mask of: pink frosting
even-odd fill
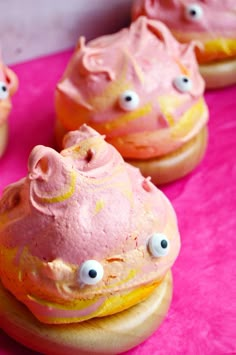
[[[2,82],[7,83],[7,81],[5,73],[3,69],[4,68],[2,64],[0,67],[0,81],[4,81]]]
[[[26,177],[6,188],[0,201],[0,248],[7,253],[11,251],[16,253],[12,265],[17,270],[17,277],[12,270],[4,267],[4,258],[0,255],[0,276],[3,282],[18,298],[31,307],[34,302],[30,297],[21,294],[35,292],[39,284],[41,288],[49,288],[32,295],[37,298],[43,293],[52,292],[56,298],[82,298],[88,296],[113,292],[160,279],[171,266],[179,253],[180,241],[176,218],[173,208],[162,192],[140,174],[139,170],[125,163],[115,148],[104,141],[104,137],[85,125],[78,131],[69,133],[65,138],[65,148],[60,154],[52,149],[37,145],[30,154],[28,166],[29,172]],[[96,260],[104,265],[104,278],[98,286],[82,286],[75,277],[75,273],[82,263],[91,259]],[[171,245],[169,254],[162,258],[154,258],[148,249],[148,240],[153,233],[165,233]],[[129,279],[129,270],[136,270],[133,276]],[[17,291],[21,287],[30,288],[22,292]],[[120,280],[128,280],[119,285]],[[38,304],[36,312],[41,312]],[[20,282],[23,277],[24,283]]]
[[[170,134],[169,127],[178,123],[185,112],[189,110],[202,97],[204,90],[204,83],[199,71],[194,52],[194,44],[181,44],[175,40],[165,25],[159,22],[140,17],[133,23],[129,29],[124,29],[115,34],[101,37],[92,41],[85,45],[83,37],[81,38],[78,46],[57,88],[56,103],[58,118],[66,130],[76,129],[83,121],[102,133],[106,134],[107,140],[115,144],[114,140],[134,134],[153,132],[157,134],[155,142],[151,141],[142,157],[151,158],[150,151],[154,152],[154,156],[158,155],[157,151],[161,151],[161,154],[176,149],[176,145],[181,145],[185,137],[181,136],[179,140],[170,138],[166,144],[165,136]],[[139,96],[139,106],[127,113],[119,104],[119,97],[126,90],[132,90]],[[192,88],[187,92],[181,92],[174,84],[174,80],[181,75],[185,75],[192,81]],[[188,139],[200,131],[207,121],[207,112],[199,118],[197,124],[193,125],[188,133]],[[131,157],[142,158],[136,150],[136,157],[129,152],[124,145],[122,152],[123,157]],[[80,107],[83,111],[72,117],[76,107]],[[167,114],[167,110],[171,111],[171,124]],[[62,102],[63,97],[67,100],[64,106]],[[62,114],[71,108],[68,114]],[[155,146],[153,150],[149,147]]]
[[[0,126],[5,123],[6,123],[8,116],[9,113],[11,109],[11,102],[10,97],[14,94],[18,87],[18,80],[15,74],[12,70],[7,67],[0,61]]]
[[[141,15],[146,15],[148,18],[163,21],[171,30],[193,32],[206,32],[210,38],[220,37],[218,36],[236,39],[236,4],[235,0],[135,0],[133,7],[133,17],[134,19]],[[187,5],[199,5],[203,11],[203,15],[200,21],[189,21],[184,15],[185,10]]]
[[[47,261],[51,261],[59,257],[66,262],[79,264],[89,258],[100,259],[130,250],[131,245],[125,243],[129,235],[140,228],[137,246],[142,245],[157,224],[160,232],[164,229],[169,213],[173,213],[172,209],[166,201],[162,193],[149,182],[150,188],[149,193],[141,186],[145,180],[141,175],[138,170],[125,163],[120,155],[113,146],[105,142],[103,137],[90,128],[83,126],[80,131],[72,132],[65,139],[66,149],[59,154],[51,148],[36,145],[29,158],[29,176],[5,189],[0,207],[2,213],[7,210],[10,220],[1,233],[1,237],[9,248],[28,246],[31,254]],[[151,211],[159,216],[157,221],[142,220],[142,226],[138,227],[140,223],[139,217],[143,214],[143,206],[148,203],[152,206]],[[76,186],[72,195],[62,201],[55,202],[56,196],[63,195],[69,189],[72,171],[76,174]],[[84,144],[86,139],[86,150],[76,153],[71,143]],[[106,207],[98,213],[95,212],[96,202],[103,200]],[[44,172],[44,161],[46,167]],[[136,205],[132,206],[134,200]],[[90,148],[92,152],[90,158]]]

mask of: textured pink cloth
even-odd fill
[[[208,150],[204,160],[193,173],[163,189],[172,202],[177,212],[182,239],[182,251],[173,269],[174,279],[174,293],[173,300],[169,313],[160,328],[145,342],[136,348],[126,353],[128,355],[144,355],[148,354],[167,355],[185,354],[210,355],[236,354],[236,194],[236,86],[222,90],[207,92],[206,97],[211,116],[209,125],[210,135]],[[5,155],[0,161],[0,191],[8,184],[26,175],[28,155],[35,144],[54,145],[53,135],[54,113],[53,97],[55,86],[61,75],[72,52],[60,54],[19,65],[13,68],[20,78],[20,89],[13,99],[14,106],[10,119],[10,136],[8,148]],[[35,353],[16,343],[0,330],[0,354],[32,354]]]

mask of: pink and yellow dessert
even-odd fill
[[[65,138],[64,143],[65,148],[59,153],[50,148],[37,145],[30,154],[28,165],[28,176],[6,188],[0,201],[0,279],[5,288],[27,307],[34,316],[42,323],[58,325],[82,322],[91,318],[102,317],[118,313],[145,300],[166,281],[167,275],[179,252],[180,240],[175,213],[169,201],[148,179],[143,177],[138,169],[126,163],[113,146],[104,141],[104,137],[84,124],[79,131],[70,132]],[[28,345],[27,339],[23,341]]]
[[[197,40],[201,42],[202,48],[197,49],[197,55],[200,65],[200,69],[202,74],[206,80],[207,87],[219,87],[236,83],[236,4],[235,0],[198,0],[194,1],[190,0],[136,0],[133,6],[132,15],[133,19],[144,15],[151,19],[163,21],[169,28],[175,37],[182,42],[189,42],[192,40]]]
[[[56,89],[56,106],[57,120],[56,133],[59,143],[67,131],[77,129],[81,124],[86,123],[106,136],[107,141],[116,147],[125,159],[140,168],[144,176],[152,176],[153,182],[158,184],[167,182],[183,176],[197,165],[204,153],[207,139],[206,134],[206,124],[208,117],[208,111],[203,97],[204,87],[204,82],[199,72],[194,51],[194,44],[181,44],[175,40],[165,25],[159,22],[140,17],[130,28],[122,30],[116,34],[104,36],[85,44],[84,38],[80,38],[79,43]]]
[[[12,107],[11,102],[11,96],[14,94],[18,87],[18,80],[16,75],[11,69],[7,67],[0,61],[0,158],[2,155],[6,147],[8,136],[8,124],[7,120]]]

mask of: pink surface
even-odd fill
[[[185,178],[162,189],[172,201],[178,215],[182,242],[181,253],[173,269],[174,279],[174,297],[169,313],[161,327],[145,342],[136,348],[126,353],[127,355],[154,354],[162,355],[189,354],[205,354],[209,355],[236,354],[236,217],[235,212],[236,202],[236,86],[222,90],[206,93],[206,99],[210,109],[211,119],[209,124],[210,138],[207,153],[201,165],[191,174]],[[13,99],[14,106],[10,119],[10,137],[7,152],[0,162],[0,191],[8,184],[24,176],[27,170],[27,160],[31,149],[37,144],[54,145],[53,130],[54,117],[53,96],[56,83],[59,79],[71,54],[68,52],[13,67],[20,79],[20,89]],[[0,331],[0,354],[31,354],[35,353],[21,346]]]

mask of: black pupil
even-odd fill
[[[129,102],[132,101],[132,97],[130,96],[126,96],[125,99],[125,101]]]
[[[168,244],[166,240],[162,240],[161,242],[161,246],[163,249],[167,248]]]
[[[197,11],[193,9],[190,10],[190,15],[192,16],[196,16],[197,15]]]
[[[183,82],[186,83],[188,83],[189,79],[188,81],[188,78],[183,78]]]
[[[7,90],[6,86],[2,86],[2,90],[5,92]]]
[[[96,278],[97,275],[97,271],[93,269],[91,269],[88,274],[91,278]]]

